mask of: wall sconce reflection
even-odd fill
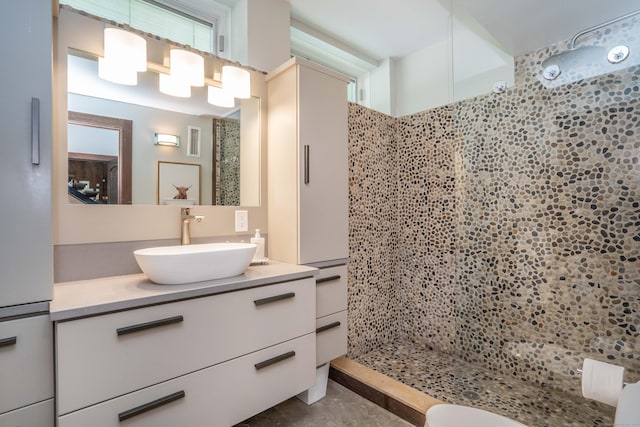
[[[159,145],[176,147],[180,146],[180,137],[176,135],[167,134],[161,133],[154,133],[154,145]]]

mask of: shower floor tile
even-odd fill
[[[428,350],[406,341],[395,341],[355,359],[359,363],[415,388],[437,399],[450,403],[476,407],[506,416],[521,422],[531,427],[581,427],[612,426],[614,409],[574,396],[565,394],[546,388],[542,388],[465,362],[450,355]]]

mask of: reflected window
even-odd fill
[[[218,23],[221,18],[214,15],[207,16],[205,20],[172,7],[175,3],[176,8],[180,5],[181,1],[166,2],[147,0],[111,0],[107,2],[103,0],[60,0],[61,3],[97,16],[120,23],[127,24],[136,29],[156,35],[203,51],[215,53],[219,50],[217,44],[219,30]]]

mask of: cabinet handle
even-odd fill
[[[123,412],[118,414],[119,421],[121,422],[131,418],[177,400],[184,398],[186,395],[184,391],[179,391],[139,406]]]
[[[287,293],[270,297],[254,300],[254,305],[259,306],[267,304],[274,302],[291,298],[295,297],[295,293],[294,292],[291,292]]]
[[[337,321],[320,327],[316,329],[316,333],[320,333],[326,331],[340,326],[341,324],[341,322]]]
[[[330,276],[322,278],[320,278],[316,280],[316,284],[319,284],[331,281],[339,280],[342,277],[339,275],[333,275],[335,276]]]
[[[256,370],[259,370],[265,368],[269,366],[277,363],[284,360],[291,358],[295,356],[295,351],[290,351],[288,352],[256,364],[254,365]]]
[[[153,321],[119,328],[117,330],[117,335],[119,336],[142,331],[153,328],[182,322],[184,320],[182,315],[177,316]]]
[[[40,101],[38,98],[32,97],[31,102],[31,141],[32,159],[31,161],[33,165],[40,165]]]
[[[310,146],[308,145],[304,145],[304,184],[309,184],[310,182],[310,170],[309,166],[310,158]]]
[[[17,337],[15,336],[12,337],[0,339],[0,348],[2,347],[6,347],[14,345],[17,343]]]

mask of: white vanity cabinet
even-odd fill
[[[0,16],[0,50],[3,56],[0,89],[3,101],[0,105],[0,128],[2,132],[0,143],[0,176],[4,179],[0,189],[0,231],[2,238],[0,245],[0,427],[52,427],[54,423],[53,396],[53,330],[47,315],[43,315],[52,296],[53,276],[51,210],[52,92],[52,0],[4,0]]]
[[[52,427],[54,423],[53,390],[53,341],[52,326],[48,315],[41,314],[0,321],[0,426],[7,427],[27,426],[34,427]]]
[[[228,427],[295,395],[313,384],[315,377],[315,279],[309,277],[240,290],[145,307],[56,322],[56,374],[58,427],[117,426],[126,419],[126,426],[141,426],[175,425]]]
[[[316,337],[317,341],[316,354],[316,365],[320,366],[347,353],[347,265],[332,267],[322,268],[316,278]]]

